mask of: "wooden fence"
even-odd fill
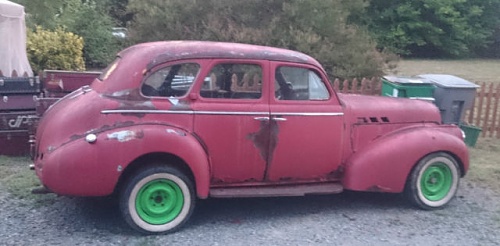
[[[471,109],[466,111],[464,119],[465,123],[476,126],[482,129],[481,136],[484,137],[493,137],[500,138],[500,87],[500,83],[487,83],[483,82],[479,84],[480,88],[477,89],[475,100]],[[338,79],[334,80],[333,85],[336,91],[343,93],[348,93],[370,95],[380,95],[381,91],[382,83],[380,78],[373,78],[369,79],[363,78],[363,79],[344,80],[342,81]]]
[[[493,137],[500,138],[500,114],[499,110],[500,92],[500,83],[487,83],[483,82],[478,84],[481,86],[477,89],[477,93],[472,108],[466,114],[465,121],[470,124],[474,125],[482,129],[481,137]]]
[[[346,80],[342,81],[338,79],[334,80],[333,84],[334,88],[337,92],[346,93],[358,94],[369,95],[380,95],[381,91],[382,83],[380,78],[374,78],[376,77],[370,79],[364,78],[360,80],[354,78],[352,81]]]

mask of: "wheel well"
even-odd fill
[[[444,153],[446,153],[452,157],[453,157],[453,158],[457,163],[460,169],[461,175],[459,176],[463,177],[465,176],[465,172],[464,168],[463,163],[460,158],[459,158],[454,154],[453,153],[444,151]]]
[[[414,163],[409,173],[407,174],[406,181],[407,183],[411,174],[419,162],[424,158],[429,155],[442,152],[443,153],[450,155],[457,163],[460,169],[461,175],[459,176],[464,177],[465,175],[465,173],[463,164],[461,160],[456,155],[451,152],[445,151],[437,151],[429,153],[428,153],[420,158],[416,163]]]
[[[121,174],[116,186],[115,185],[114,194],[118,194],[121,188],[128,179],[128,178],[139,170],[145,168],[156,165],[168,165],[174,167],[178,169],[190,178],[196,188],[196,182],[193,174],[186,162],[179,157],[175,155],[168,153],[163,153],[159,152],[157,153],[151,153],[143,155],[137,158],[129,164]]]

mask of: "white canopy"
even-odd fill
[[[25,15],[23,6],[6,0],[0,0],[0,70],[4,77],[13,77],[17,74],[19,76],[34,76],[27,58],[26,49],[26,38]]]

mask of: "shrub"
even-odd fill
[[[15,0],[26,7],[27,16],[26,17],[28,26],[32,28],[38,26],[50,30],[54,30],[58,27],[62,27],[66,32],[70,32],[83,38],[84,42],[83,55],[86,67],[98,68],[104,67],[115,58],[116,52],[122,48],[124,40],[120,40],[113,36],[112,32],[112,28],[116,26],[115,21],[107,14],[107,10],[111,8],[124,8],[122,0],[107,0],[103,1],[91,0],[39,0],[35,1],[29,0]]]
[[[129,27],[130,35],[133,42],[186,39],[240,42],[288,48],[306,53],[316,58],[322,64],[331,78],[347,78],[380,76],[387,65],[391,60],[391,56],[387,56],[387,52],[381,52],[376,49],[376,44],[365,31],[347,22],[350,12],[360,12],[365,6],[364,0],[332,0],[314,1],[292,0],[241,0],[207,1],[185,0],[166,0],[162,1],[152,0],[131,1],[128,6],[128,11],[134,15],[133,21]]]
[[[77,70],[84,70],[85,68],[82,49],[83,49],[84,43],[82,38],[70,32],[67,32],[61,28],[58,28],[53,31],[46,30],[40,27],[36,27],[36,30],[28,32],[27,49],[28,58],[33,70],[37,72],[46,69]]]

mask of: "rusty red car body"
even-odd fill
[[[147,233],[168,232],[183,224],[191,212],[195,200],[185,198],[191,196],[201,199],[212,197],[269,196],[337,193],[344,190],[391,192],[396,193],[406,191],[417,200],[417,204],[424,208],[436,208],[448,203],[456,190],[455,184],[468,170],[469,156],[458,126],[441,124],[439,111],[432,103],[416,100],[341,94],[334,91],[321,65],[314,59],[302,53],[283,49],[243,44],[193,41],[170,41],[140,44],[124,50],[102,75],[89,86],[78,89],[53,105],[45,113],[37,129],[34,162],[36,173],[45,187],[58,194],[76,196],[105,196],[117,192],[125,196],[122,210],[127,221],[134,228]],[[177,218],[162,222],[160,214],[148,218],[147,205],[143,205],[144,215],[139,209],[140,196],[130,199],[143,177],[152,177],[159,173],[177,176],[191,184],[194,194],[185,193],[190,186],[178,185],[184,206],[191,206]],[[437,176],[429,176],[429,189],[440,180],[439,174],[446,178],[450,188],[435,200],[418,185],[424,177],[434,170]],[[435,164],[424,162],[431,157],[436,159],[438,169],[428,169]],[[153,196],[151,200],[162,202],[169,196]],[[160,166],[164,164],[177,171],[162,170]],[[148,173],[133,181],[139,172]],[[153,183],[156,188],[165,187],[159,183]],[[168,79],[168,89],[162,89]],[[135,184],[126,189],[130,182]],[[145,171],[145,166],[153,166]]]

